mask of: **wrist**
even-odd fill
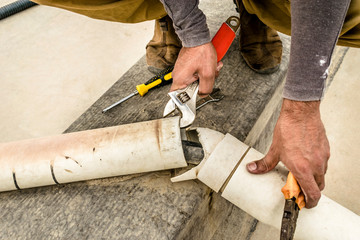
[[[320,101],[297,101],[284,98],[283,101],[281,110],[281,114],[288,116],[294,116],[298,117],[301,116],[309,118],[312,117],[320,117]]]

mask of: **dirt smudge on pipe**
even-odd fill
[[[159,151],[161,154],[160,140],[161,134],[162,136],[161,126],[161,124],[162,126],[161,121],[155,121],[155,132],[157,144]]]
[[[63,156],[66,158],[64,159],[69,159],[73,161],[78,165],[81,167],[83,166],[76,160],[68,156]]]

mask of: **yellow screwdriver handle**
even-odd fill
[[[145,83],[143,84],[137,85],[136,88],[139,94],[139,95],[143,96],[151,89],[155,87],[158,87],[169,84],[172,82],[172,74],[173,66],[170,66],[162,71],[157,75],[152,78]]]

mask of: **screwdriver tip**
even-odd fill
[[[126,97],[117,102],[106,108],[102,110],[102,113],[104,113],[120,104],[125,101],[126,101],[126,100],[139,93],[136,91],[132,93]]]

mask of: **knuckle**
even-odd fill
[[[330,151],[324,150],[326,151],[320,152],[319,152],[317,156],[318,158],[323,160],[326,161],[330,158]]]
[[[323,176],[325,174],[327,167],[327,163],[328,159],[324,158],[319,159],[315,159],[315,160],[312,164],[313,169],[312,169],[314,174],[316,175]]]
[[[213,71],[205,71],[203,72],[201,77],[205,79],[215,79],[215,72]]]
[[[331,154],[330,151],[327,151],[325,156],[327,160],[330,159]]]
[[[325,163],[324,174],[326,174],[328,167],[327,163],[326,165]]]
[[[311,208],[316,207],[318,203],[321,196],[321,194],[318,195],[310,197],[308,195],[306,202],[306,206],[307,208]]]
[[[327,144],[323,147],[322,156],[322,157],[326,159],[327,160],[329,159],[331,154],[330,152],[330,148],[329,144]]]
[[[312,191],[314,192],[310,192],[308,195],[309,200],[313,201],[311,202],[315,202],[317,203],[321,196],[321,195],[320,191]]]
[[[296,170],[296,171],[300,173],[302,175],[309,175],[311,174],[310,167],[309,163],[307,161],[304,161],[300,162],[298,165],[297,163]]]
[[[199,95],[209,95],[212,91],[208,89],[204,89],[206,90],[199,90]]]
[[[266,164],[265,158],[262,159],[258,161],[259,170],[263,171],[267,172],[265,171],[268,171],[269,168],[267,162]]]
[[[324,162],[320,161],[316,161],[314,165],[314,169],[313,170],[314,174],[319,175],[320,175],[320,176],[324,174],[325,170],[325,166]]]
[[[266,156],[258,161],[258,166],[260,167],[261,171],[265,173],[266,172],[270,171],[271,170],[277,165],[278,161],[274,161],[274,159],[270,157],[272,156],[267,155]]]
[[[175,91],[176,90],[185,88],[187,85],[183,83],[175,83],[177,84],[173,84],[171,87],[170,91]]]

